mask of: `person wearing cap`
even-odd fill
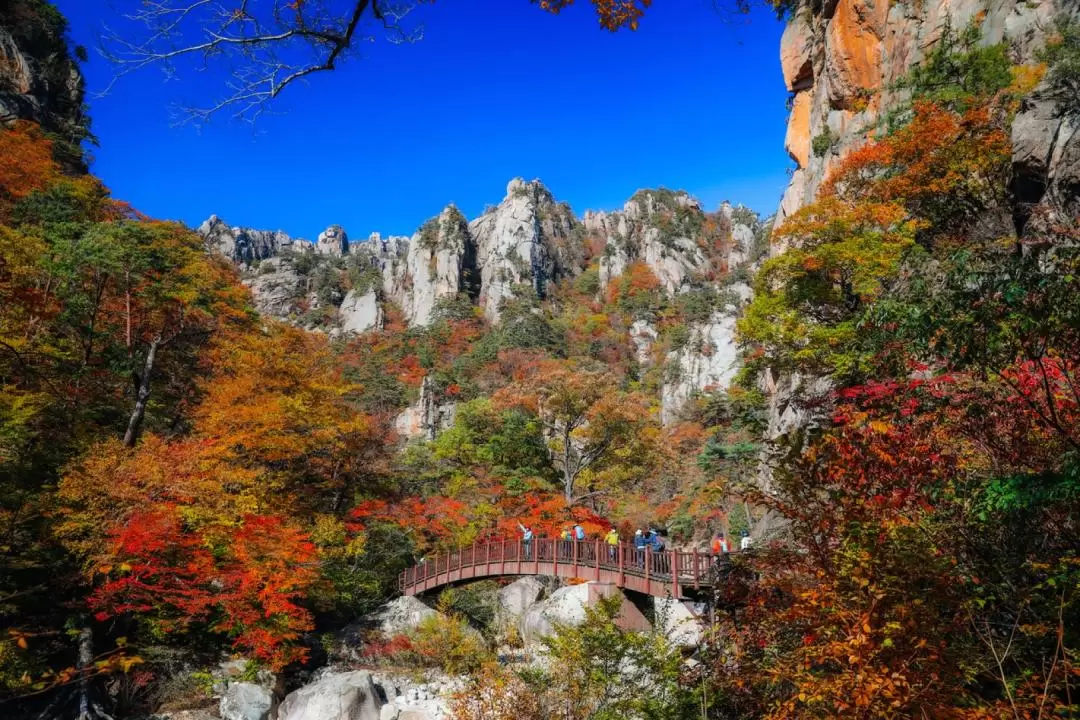
[[[740,550],[745,551],[749,549],[752,544],[752,540],[749,534],[749,530],[743,530],[741,534],[740,546]]]

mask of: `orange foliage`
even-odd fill
[[[36,191],[44,190],[61,176],[52,154],[52,144],[36,124],[18,120],[10,130],[0,130],[0,220],[6,219],[14,203]]]

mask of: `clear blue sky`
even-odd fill
[[[372,231],[407,235],[451,201],[471,218],[501,200],[511,177],[538,178],[577,211],[618,208],[639,187],[685,188],[711,208],[726,198],[768,214],[777,208],[790,162],[783,149],[786,97],[779,66],[780,23],[765,9],[738,18],[718,15],[710,0],[658,0],[635,32],[602,32],[586,0],[553,18],[525,0],[440,0],[421,8],[426,37],[412,45],[372,44],[363,57],[284,91],[274,115],[263,117],[255,127],[223,117],[203,128],[172,126],[174,105],[218,94],[214,78],[196,74],[169,81],[155,68],[122,78],[110,95],[90,100],[94,131],[100,140],[93,169],[119,196],[149,215],[197,224],[214,212],[233,224],[283,230],[295,236],[313,237],[330,223],[340,223],[358,240]],[[118,14],[140,0],[56,0],[70,21],[73,40],[93,48],[102,23],[116,24]],[[107,85],[113,69],[93,51],[85,70],[91,92]]]

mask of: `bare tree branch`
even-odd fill
[[[179,122],[203,122],[227,110],[237,119],[255,120],[285,88],[311,75],[334,70],[346,60],[359,54],[361,40],[376,40],[365,27],[396,44],[422,40],[422,26],[406,27],[405,21],[417,5],[430,0],[128,0],[139,5],[123,17],[124,27],[106,28],[100,40],[101,53],[117,67],[113,80],[101,94],[108,94],[122,76],[153,66],[161,67],[168,77],[178,77],[183,71],[224,73],[223,93],[209,104],[180,107]]]

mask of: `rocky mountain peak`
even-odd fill
[[[349,241],[346,231],[339,225],[332,225],[319,234],[314,249],[318,254],[333,257],[340,257],[349,253]]]

